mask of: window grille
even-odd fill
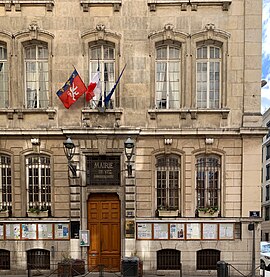
[[[10,251],[6,250],[0,249],[0,270],[9,270],[10,268]]]
[[[220,261],[220,252],[219,250],[211,249],[205,249],[197,251],[197,270],[216,270],[217,268],[217,262]]]
[[[269,180],[270,176],[270,164],[267,164],[266,167],[266,180]]]
[[[47,45],[39,44],[31,45],[25,46],[24,50],[25,60],[25,78],[26,82],[25,86],[26,94],[26,104],[27,108],[47,108],[49,104],[49,97],[48,99],[49,87],[48,83],[49,79],[48,58],[48,49]]]
[[[156,109],[180,109],[180,87],[181,82],[180,74],[181,76],[180,67],[180,45],[161,45],[156,48]]]
[[[197,108],[220,108],[220,90],[221,84],[220,80],[221,70],[221,48],[210,45],[204,45],[201,47],[197,48],[196,67],[196,76],[197,82],[196,86],[197,96]]]
[[[164,155],[157,157],[156,166],[157,190],[157,208],[160,209],[176,210],[179,209],[179,196],[180,166],[180,160],[178,156],[172,155]]]
[[[8,91],[8,71],[9,73],[7,58],[7,49],[5,45],[0,44],[0,108],[6,108],[9,106]]]
[[[197,158],[196,171],[196,179],[197,201],[197,208],[214,207],[219,208],[220,188],[220,159],[215,156],[202,156]]]
[[[92,98],[91,104],[93,108],[98,107],[104,107],[104,101],[105,97],[109,94],[115,83],[115,45],[108,43],[107,44],[97,45],[91,45],[89,49],[89,55],[90,59],[89,64],[89,75],[90,82],[98,70],[100,73],[100,84],[99,88],[100,92]],[[106,108],[114,108],[115,102],[115,92],[111,98],[110,102]]]
[[[181,268],[181,253],[179,250],[171,249],[164,249],[157,251],[157,270],[180,270]]]
[[[27,269],[40,269],[49,270],[50,268],[50,251],[42,249],[32,249],[27,251]]]
[[[37,208],[41,210],[46,210],[51,211],[51,171],[50,158],[47,156],[31,156],[26,158],[26,165],[28,196],[28,208]]]
[[[0,155],[0,210],[9,210],[11,214],[12,208],[12,194],[11,175],[11,160],[10,156],[4,155]]]

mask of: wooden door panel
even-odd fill
[[[99,240],[100,242],[100,237],[99,224],[97,223],[93,223],[91,224],[89,229],[90,233],[90,252],[93,253],[98,253],[100,250],[100,245]]]
[[[88,203],[88,228],[90,231],[90,245],[88,254],[89,256],[89,267],[90,271],[94,267],[98,267],[99,263],[105,265],[105,269],[109,270],[120,271],[121,242],[120,223],[120,202],[116,194],[97,194],[90,196]]]

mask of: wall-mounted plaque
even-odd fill
[[[234,239],[234,224],[232,223],[220,223],[219,226],[219,239]]]
[[[135,236],[135,224],[134,220],[127,220],[126,223],[126,233],[125,231],[126,238],[134,238]]]
[[[6,224],[5,229],[6,234],[4,235],[6,235],[6,239],[18,239],[16,240],[20,239],[21,230],[20,227],[21,227],[20,224]]]
[[[53,224],[38,224],[38,239],[53,239]]]
[[[203,239],[217,239],[218,235],[218,225],[215,223],[211,224],[213,223],[203,223]]]
[[[189,223],[187,224],[186,237],[188,239],[201,239],[201,224],[199,223]]]
[[[86,159],[86,179],[87,185],[120,185],[120,156],[87,156]]]
[[[154,239],[168,239],[168,224],[164,224],[156,223],[154,225]]]
[[[22,239],[36,239],[37,237],[37,224],[35,223],[33,224],[22,224]]]
[[[176,223],[172,223],[174,224],[170,224],[170,239],[184,239],[185,237],[185,231],[184,224]]]
[[[137,226],[137,239],[152,239],[152,224],[150,223],[138,223]]]
[[[80,246],[90,246],[90,237],[89,230],[80,230],[79,232]]]
[[[69,224],[65,224],[59,223],[54,225],[54,231],[55,239],[69,239]]]

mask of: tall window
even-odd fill
[[[196,179],[197,201],[197,208],[201,208],[212,207],[219,208],[220,194],[220,158],[216,156],[201,156],[197,158],[196,169]]]
[[[2,45],[0,42],[0,108],[4,108],[8,107],[9,103],[8,98],[8,73],[7,54],[7,49],[5,45]]]
[[[25,76],[26,84],[25,82],[26,98],[26,104],[27,108],[47,108],[49,103],[48,94],[48,49],[46,45],[42,44],[38,44],[34,45],[33,44],[25,46],[24,50],[25,64]]]
[[[172,155],[163,155],[158,157],[157,156],[156,165],[156,175],[157,183],[156,187],[157,191],[157,209],[179,210],[179,194],[180,172],[180,160],[178,156]]]
[[[31,156],[26,158],[26,167],[27,181],[27,185],[28,195],[27,193],[28,201],[28,209],[33,208],[43,210],[51,210],[51,173],[50,158],[46,156]]]
[[[0,155],[0,210],[9,210],[11,213],[12,207],[12,194],[11,175],[11,160],[9,156],[5,155]]]
[[[91,104],[93,108],[98,107],[104,107],[104,100],[111,90],[115,82],[115,49],[113,44],[96,45],[90,46],[89,51],[90,51],[89,55],[90,59],[89,64],[89,70],[90,74],[89,78],[91,81],[98,69],[100,73],[101,90],[100,94],[94,96]],[[115,94],[113,94],[106,108],[115,108]]]
[[[156,109],[179,109],[180,105],[180,46],[174,45],[161,45],[156,48]]]
[[[221,49],[218,47],[210,45],[206,46],[205,45],[197,48],[196,62],[196,78],[197,82],[196,86],[197,98],[197,108],[220,108],[220,90],[221,84],[220,80],[221,72]]]

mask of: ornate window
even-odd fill
[[[155,84],[151,88],[151,105],[150,109],[154,109],[155,112],[165,112],[169,110],[178,110],[182,108],[186,105],[186,97],[183,92],[185,90],[184,83],[184,75],[186,64],[186,57],[188,34],[174,30],[174,26],[171,24],[166,24],[163,30],[154,32],[149,35],[150,51],[149,55],[152,57],[150,66],[151,66],[150,70],[151,84]]]
[[[9,104],[8,93],[9,89],[8,88],[8,71],[7,52],[7,48],[5,44],[2,44],[0,41],[0,108],[7,108]]]
[[[156,95],[155,100],[157,109],[179,109],[180,105],[180,85],[181,77],[180,66],[181,68],[180,59],[180,45],[168,43],[156,47]]]
[[[27,108],[47,108],[49,104],[48,89],[49,91],[48,80],[49,82],[48,73],[48,48],[46,44],[36,42],[24,46],[24,58],[25,78],[26,104]]]
[[[179,210],[179,198],[180,200],[179,194],[180,172],[180,158],[175,155],[163,155],[157,157],[156,162],[156,180],[157,202],[157,209],[160,210],[164,209],[167,210]]]
[[[197,47],[196,64],[196,90],[197,104],[197,108],[209,108],[216,109],[220,108],[220,88],[221,82],[220,84],[221,76],[221,49],[213,45],[205,45]]]
[[[91,81],[95,73],[99,70],[100,74],[100,94],[95,95],[91,103],[93,107],[102,107],[105,105],[104,100],[111,90],[114,84],[115,80],[115,49],[113,44],[109,43],[90,45],[89,50],[89,71],[90,75],[89,78]],[[114,94],[113,94],[106,108],[114,108],[115,104],[115,98]]]
[[[40,211],[44,210],[51,211],[51,172],[50,157],[46,156],[34,155],[26,158],[26,166],[27,188],[27,194],[28,210],[35,209]]]
[[[12,206],[12,193],[11,174],[11,160],[10,156],[4,155],[0,155],[0,210],[4,211],[9,210],[11,214]]]
[[[208,155],[204,155],[197,158],[196,169],[196,180],[197,202],[197,208],[200,209],[205,208],[209,208],[220,209],[220,188],[221,172],[220,159],[218,156],[212,155],[206,156]]]
[[[196,77],[192,79],[192,100],[191,98],[192,107],[202,111],[210,109],[215,111],[219,111],[223,113],[222,115],[225,119],[228,113],[227,104],[227,89],[228,67],[228,45],[230,34],[224,31],[217,29],[214,24],[210,23],[206,25],[204,30],[191,35],[191,43],[194,47],[191,48],[192,62],[192,69],[191,74]]]
[[[205,249],[197,251],[197,270],[216,270],[217,268],[217,262],[220,261],[220,252],[219,250],[211,249]]]

